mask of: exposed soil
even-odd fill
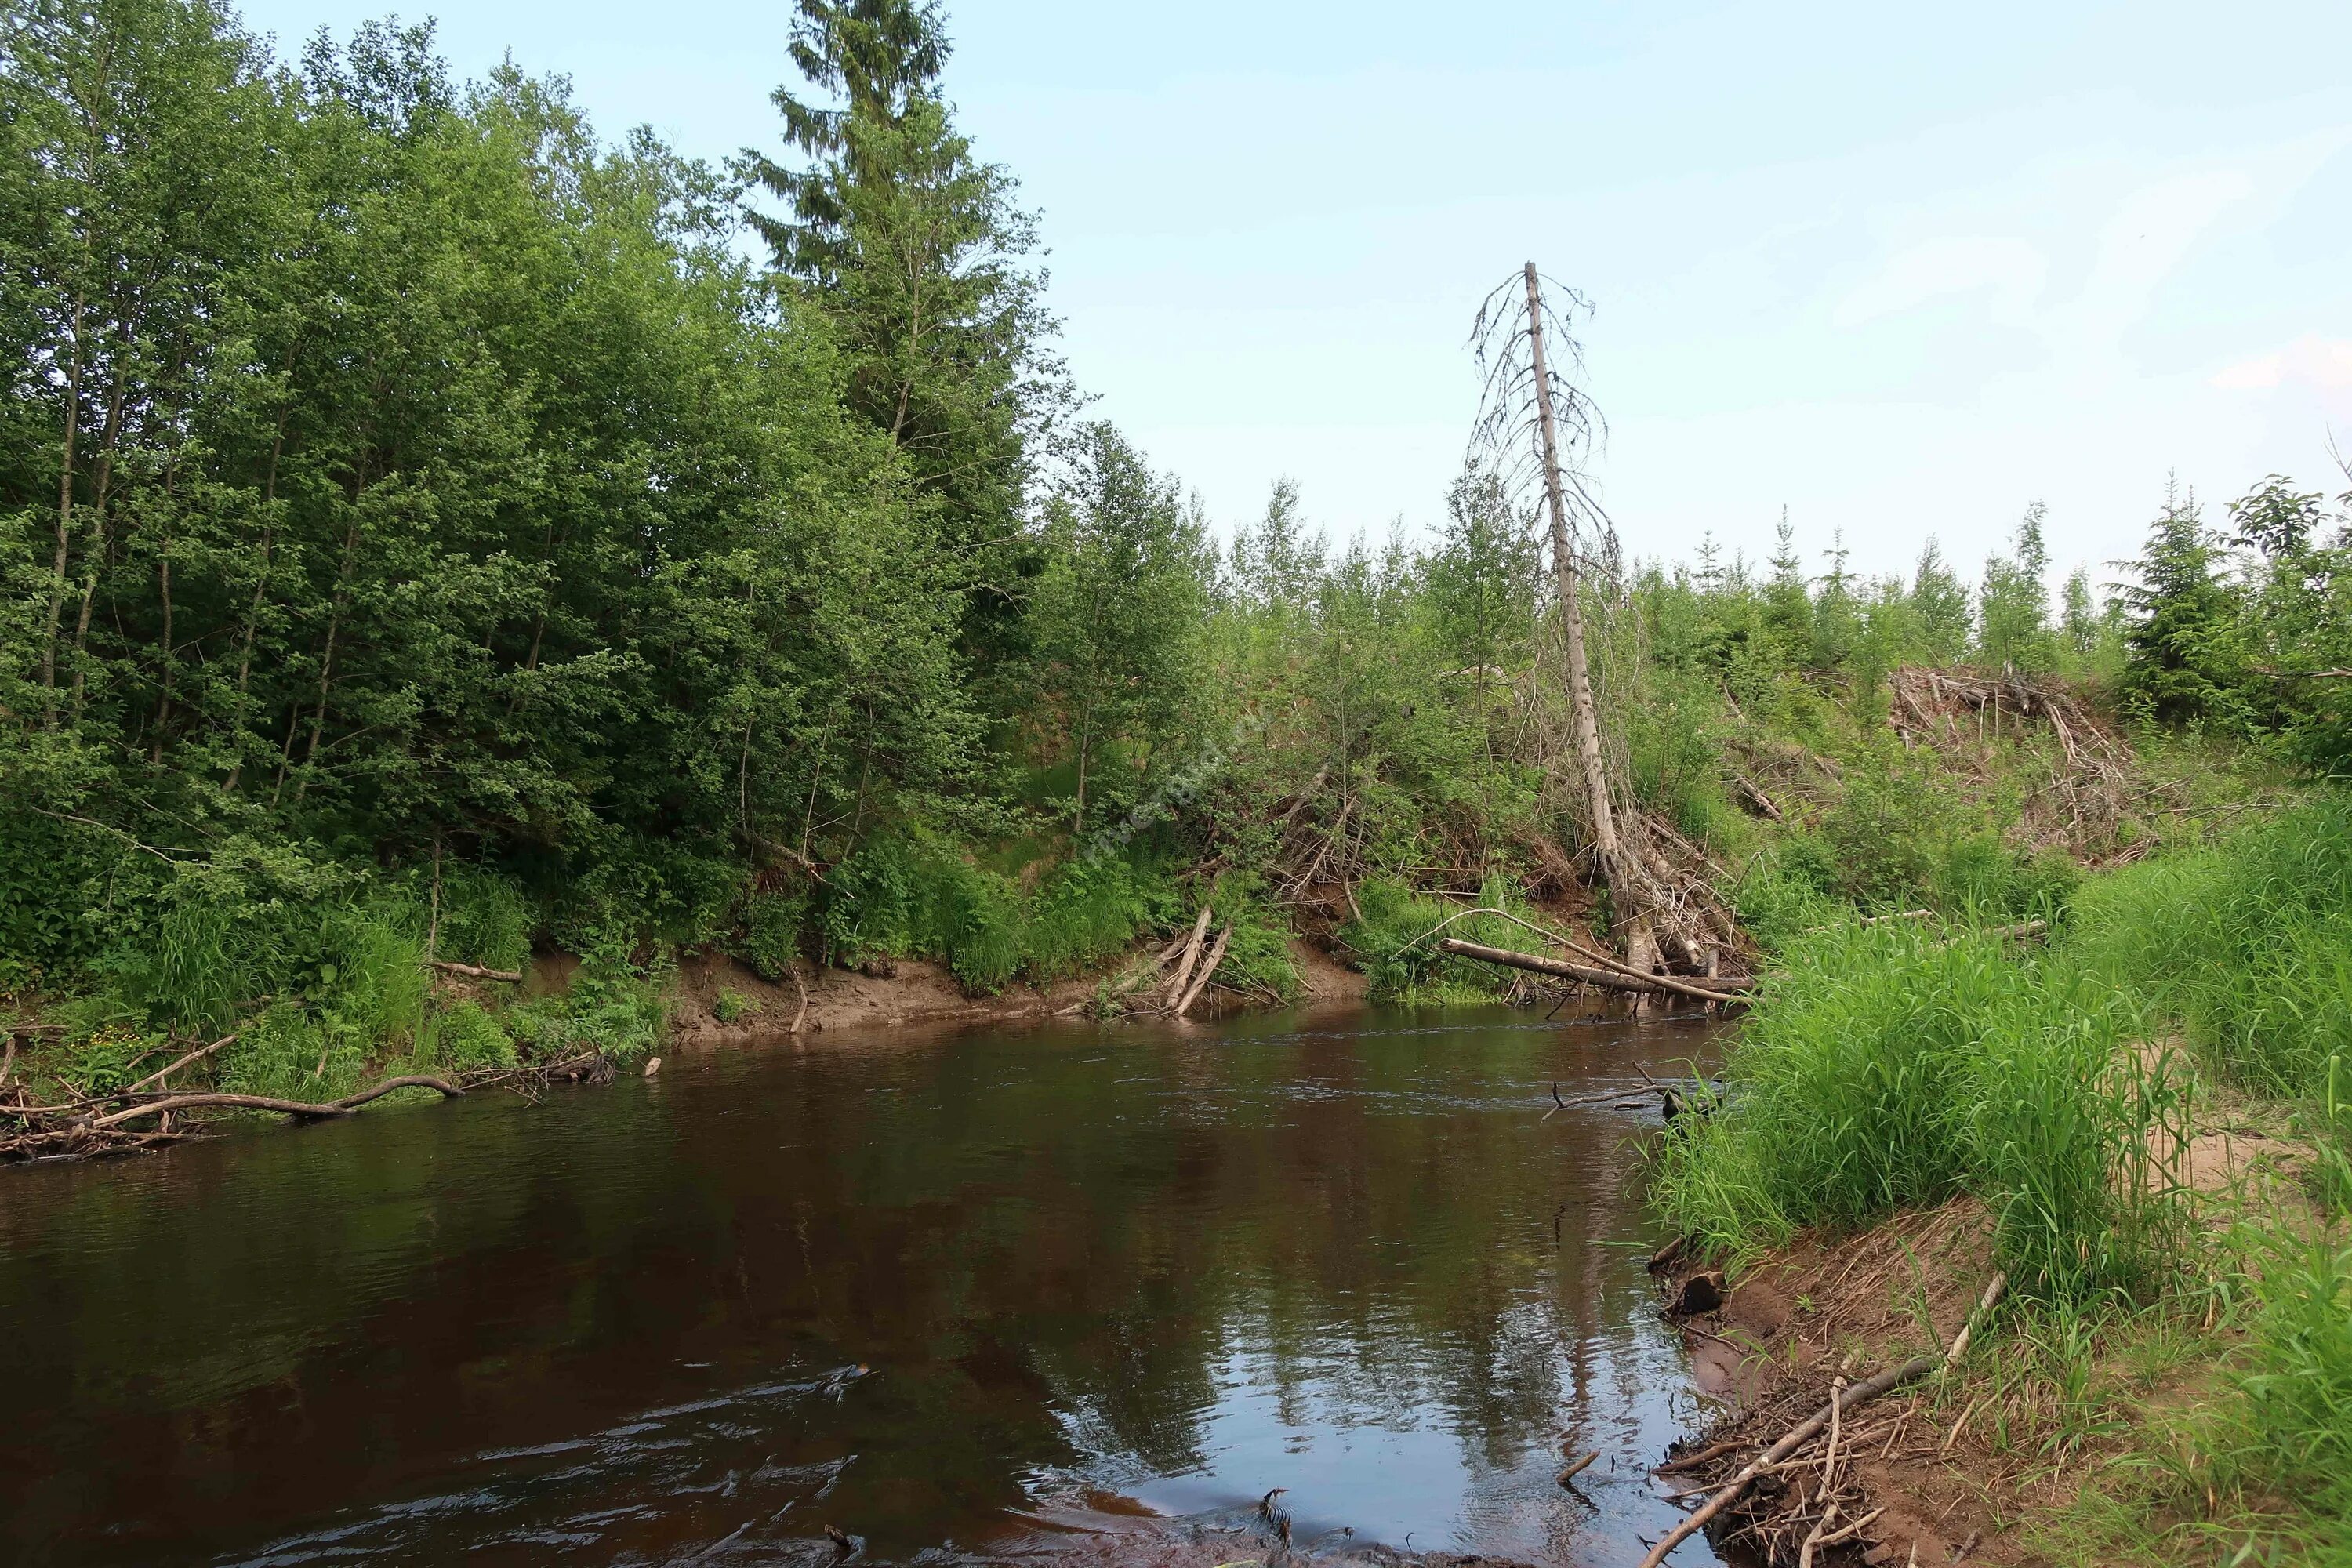
[[[1992,1219],[1976,1200],[1963,1198],[1931,1212],[1906,1215],[1840,1242],[1811,1235],[1738,1277],[1717,1310],[1683,1320],[1701,1391],[1727,1402],[1729,1413],[1689,1451],[1736,1444],[1709,1463],[1664,1476],[1680,1488],[1727,1479],[1763,1447],[1826,1404],[1838,1376],[1853,1384],[1912,1356],[1947,1346],[1969,1317],[1990,1272]],[[1829,1531],[1880,1510],[1853,1541],[1817,1552],[1815,1562],[1942,1565],[1959,1559],[1996,1565],[2030,1561],[2000,1530],[1999,1499],[1983,1485],[1990,1457],[1967,1439],[1945,1442],[1963,1411],[1951,1388],[1930,1378],[1903,1387],[1844,1416],[1838,1474],[1825,1484],[1817,1466],[1763,1479],[1730,1513],[1719,1539],[1738,1538],[1769,1562],[1792,1562],[1832,1497],[1842,1510]],[[1827,1458],[1819,1443],[1792,1458],[1793,1466]],[[1678,1292],[1697,1268],[1676,1268],[1668,1288]]]
[[[994,994],[970,995],[947,967],[924,960],[893,960],[854,970],[830,968],[803,974],[807,1008],[802,1015],[803,992],[789,979],[772,983],[732,957],[705,954],[682,963],[676,984],[669,1047],[683,1051],[705,1050],[772,1038],[800,1019],[803,1034],[884,1028],[910,1025],[946,1025],[1045,1019],[1080,1007],[1096,994],[1097,977],[1072,978],[1045,988],[1015,984]],[[1369,982],[1305,941],[1293,941],[1290,952],[1300,979],[1302,1002],[1314,1004],[1361,1001]],[[1191,1020],[1199,1023],[1242,1010],[1246,1000],[1213,985],[1195,1003]],[[721,997],[730,993],[741,1011],[730,1022],[717,1016]]]

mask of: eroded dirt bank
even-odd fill
[[[805,992],[790,981],[770,982],[733,958],[715,955],[691,958],[681,964],[675,986],[669,1047],[683,1050],[715,1049],[773,1037],[799,1022],[803,1033],[820,1036],[911,1025],[949,1026],[1048,1017],[1083,1007],[1097,993],[1098,977],[1072,978],[1044,988],[1017,984],[996,994],[970,995],[945,966],[922,960],[898,960],[857,970],[824,969],[804,980]],[[1367,980],[1302,939],[1292,942],[1291,956],[1301,981],[1301,1003],[1361,1001]],[[1213,987],[1192,1009],[1195,1021],[1241,1012],[1244,1003]]]
[[[1838,1242],[1810,1235],[1724,1285],[1721,1272],[1687,1264],[1665,1268],[1663,1287],[1683,1326],[1698,1388],[1727,1406],[1722,1419],[1661,1466],[1661,1477],[1697,1502],[1776,1440],[1826,1405],[1833,1390],[1949,1345],[1970,1318],[1992,1270],[1991,1218],[1975,1199],[1960,1199],[1934,1211],[1906,1215]],[[1742,1543],[1768,1563],[1797,1563],[1812,1535],[1815,1563],[2018,1563],[2029,1559],[2000,1527],[2002,1458],[1970,1430],[1969,1364],[1906,1384],[1842,1415],[1835,1434],[1825,1433],[1757,1480],[1715,1530],[1719,1542]]]

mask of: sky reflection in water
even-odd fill
[[[1706,1033],[1685,1025],[1557,1029],[1526,1013],[1248,1021],[1222,1035],[1077,1029],[884,1037],[673,1061],[660,1078],[529,1103],[498,1095],[185,1148],[141,1163],[0,1176],[0,1332],[23,1346],[21,1415],[0,1438],[0,1556],[28,1563],[615,1562],[830,1562],[823,1525],[837,1522],[878,1559],[996,1548],[1087,1492],[1118,1494],[1175,1517],[1225,1520],[1280,1485],[1301,1545],[1319,1536],[1576,1564],[1631,1563],[1674,1515],[1642,1475],[1685,1414],[1681,1355],[1660,1323],[1639,1262],[1651,1236],[1628,1143],[1655,1125],[1651,1114],[1580,1107],[1545,1119],[1552,1080],[1571,1095],[1709,1057]],[[1563,1441],[1602,1451],[1575,1499],[1554,1484]]]

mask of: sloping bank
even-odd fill
[[[1802,1415],[1903,1359],[1948,1345],[1996,1272],[2010,1285],[1964,1362],[1890,1392],[1759,1474],[1718,1523],[1779,1561],[2190,1562],[2352,1563],[2352,803],[2316,800],[2218,847],[2107,874],[2083,887],[2049,949],[2020,952],[1991,938],[1894,922],[1826,930],[1797,939],[1742,1030],[1715,1113],[1660,1145],[1655,1199],[1680,1240],[1668,1284],[1683,1300],[1702,1373],[1730,1403],[1730,1415],[1666,1468],[1697,1507]]]
[[[309,968],[327,994],[267,999],[212,1026],[226,1031],[211,1040],[158,1022],[138,997],[106,991],[61,1002],[6,1022],[0,1055],[0,1163],[138,1152],[201,1136],[226,1118],[259,1112],[306,1121],[341,1118],[392,1097],[426,1098],[658,1071],[662,1055],[738,1047],[777,1037],[875,1038],[875,1032],[1135,1012],[1206,1019],[1244,1005],[1359,1000],[1369,982],[1298,938],[1277,945],[1279,986],[1266,981],[1265,932],[1253,928],[1237,952],[1235,917],[1212,922],[1209,909],[1171,938],[1132,946],[1132,931],[1102,933],[1118,948],[1076,952],[1064,968],[979,987],[949,963],[877,953],[837,963],[760,965],[711,948],[646,964],[547,948],[517,967],[422,956],[434,949],[401,940],[395,915],[352,921],[359,935]]]
[[[1204,868],[1176,871],[1114,859],[1071,863],[1024,889],[936,848],[897,847],[833,867],[824,900],[753,892],[729,930],[691,942],[597,935],[630,922],[579,927],[568,947],[548,942],[549,913],[504,879],[475,870],[344,879],[311,897],[255,895],[258,871],[215,865],[156,918],[153,938],[89,974],[79,994],[20,1000],[0,1065],[0,1163],[131,1152],[196,1136],[215,1116],[257,1110],[317,1118],[341,1116],[394,1094],[447,1095],[505,1082],[642,1071],[663,1051],[712,1048],[767,1037],[1134,1012],[1202,1019],[1242,1008],[1347,999],[1462,1000],[1518,995],[1520,976],[1413,945],[1459,909],[1387,879],[1362,882],[1347,898],[1349,919],[1333,928],[1265,899],[1255,876]],[[1529,944],[1518,916],[1458,918],[1454,929],[1486,944]],[[1513,886],[1491,878],[1480,901],[1528,911]]]

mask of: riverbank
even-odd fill
[[[711,1049],[744,1044],[799,1026],[809,1034],[914,1025],[962,1025],[1040,1019],[1083,1011],[1104,984],[1155,953],[1160,943],[1140,945],[1100,972],[1039,985],[1015,983],[993,994],[971,994],[946,965],[920,959],[889,960],[854,969],[826,968],[801,983],[767,980],[750,966],[726,954],[701,954],[680,962],[671,990],[671,1041],[682,1049]],[[1360,1001],[1368,994],[1369,980],[1304,939],[1293,939],[1288,952],[1302,1004]],[[1205,1020],[1265,1005],[1221,987],[1207,987],[1190,1016]]]
[[[228,1117],[273,1113],[305,1121],[349,1114],[388,1095],[451,1097],[510,1082],[609,1081],[621,1070],[656,1071],[663,1054],[702,1055],[788,1036],[807,1040],[906,1027],[937,1030],[1044,1020],[1097,1011],[1107,988],[1151,962],[1161,943],[1130,951],[1098,973],[975,993],[946,965],[919,959],[875,960],[775,982],[723,952],[686,954],[656,987],[640,982],[616,1001],[577,955],[551,950],[517,971],[483,973],[479,966],[444,966],[435,975],[411,1045],[353,1067],[324,1049],[307,1073],[283,1063],[261,1084],[235,1055],[243,1029],[208,1044],[101,1026],[79,1030],[32,1016],[9,1024],[0,1067],[0,1161],[15,1163],[135,1153],[185,1142]],[[1298,1005],[1361,1003],[1370,982],[1306,939],[1293,939],[1287,956]],[[1186,1017],[1203,1023],[1265,1003],[1265,998],[1205,982]],[[1139,986],[1128,1005],[1153,1007],[1157,994]]]
[[[1874,929],[1820,932],[1790,947],[1726,1066],[1727,1095],[1696,1128],[1660,1147],[1659,1205],[1685,1244],[1668,1289],[1711,1268],[1685,1318],[1696,1363],[1732,1409],[1670,1473],[1698,1499],[1832,1389],[1945,1342],[1994,1271],[2011,1287],[1963,1366],[1881,1401],[1853,1425],[1834,1473],[1818,1444],[1744,1498],[1731,1526],[1783,1561],[1844,1541],[1873,1562],[2052,1563],[2344,1562],[2352,1543],[2352,1184],[2347,1184],[2347,998],[2352,970],[2352,805],[2327,797],[2207,850],[2087,881],[2049,952],[2012,954],[1979,937]]]

